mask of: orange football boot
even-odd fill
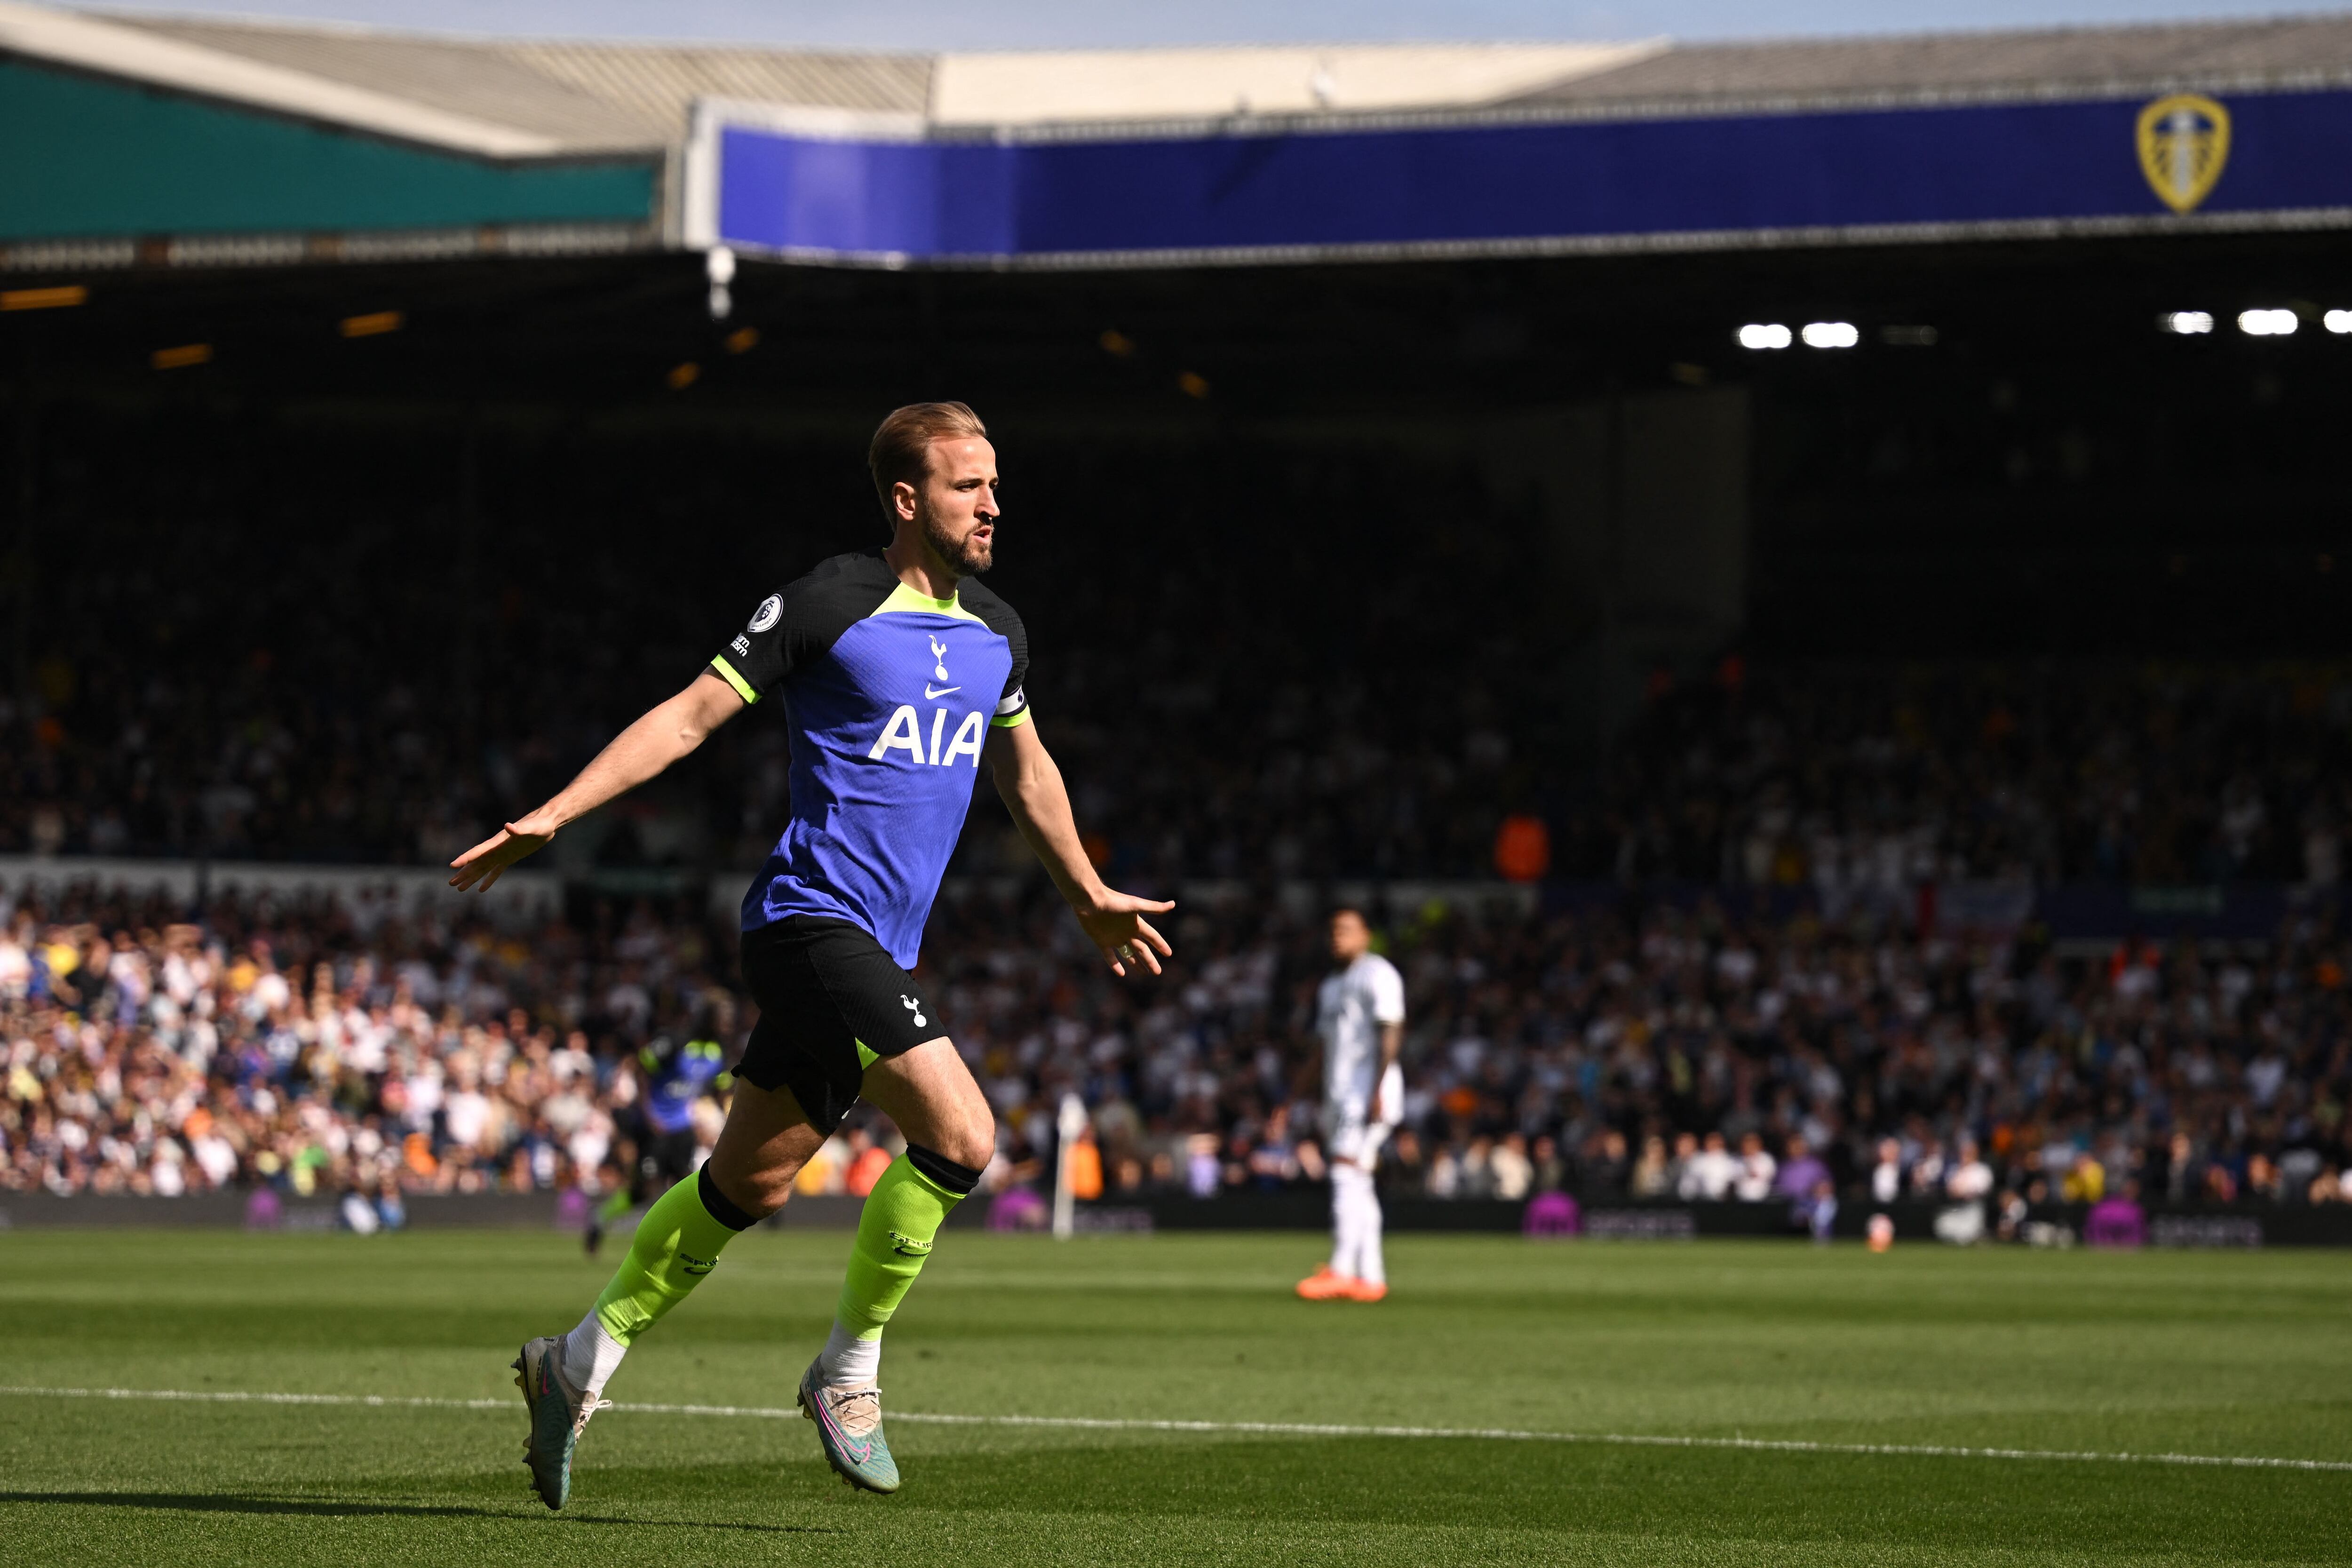
[[[1377,1302],[1385,1299],[1389,1289],[1384,1282],[1375,1282],[1356,1279],[1349,1279],[1343,1281],[1342,1294],[1349,1300],[1360,1302]]]
[[[1316,1273],[1297,1284],[1297,1293],[1302,1300],[1323,1300],[1340,1299],[1349,1295],[1351,1287],[1359,1283],[1354,1279],[1338,1274],[1327,1264],[1318,1268]]]

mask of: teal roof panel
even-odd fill
[[[658,164],[653,157],[501,163],[8,59],[0,63],[0,241],[107,235],[350,231],[561,223],[652,224],[658,221]]]

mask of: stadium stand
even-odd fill
[[[1811,1156],[1848,1198],[1934,1189],[1973,1141],[2000,1191],[2055,1197],[2129,1184],[2180,1200],[2326,1201],[2342,1171],[2344,952],[2336,933],[2347,686],[2329,660],[1725,657],[1653,668],[1604,754],[1580,751],[1550,606],[1491,592],[1516,571],[1509,506],[1476,468],[1236,442],[1183,448],[1192,499],[1148,506],[1150,572],[1135,572],[1128,536],[1071,528],[1071,499],[1118,481],[1076,442],[1022,451],[999,587],[1033,612],[1037,710],[1119,876],[1184,893],[1180,975],[1131,995],[1106,984],[1014,873],[1022,860],[983,790],[925,955],[1009,1129],[998,1181],[1033,1173],[1063,1089],[1094,1108],[1111,1194],[1278,1189],[1316,1169],[1301,984],[1318,973],[1315,902],[1332,881],[1397,889],[1380,916],[1412,985],[1413,1120],[1386,1179],[1438,1196],[1732,1194]],[[492,820],[538,799],[643,704],[677,685],[774,575],[866,538],[869,496],[835,443],[758,447],[756,461],[814,474],[786,541],[722,532],[681,566],[576,545],[585,515],[689,529],[731,504],[701,445],[566,443],[499,463],[468,546],[441,446],[369,429],[357,448],[175,408],[139,428],[140,466],[108,463],[121,424],[52,418],[41,494],[79,542],[47,563],[35,657],[6,712],[0,833],[56,873],[79,854],[415,866],[446,860]],[[533,1189],[615,1179],[641,1045],[732,997],[727,920],[705,914],[773,831],[783,760],[754,714],[637,813],[560,842],[567,914],[512,931],[458,910],[22,891],[0,962],[10,1063],[0,1113],[9,1182],[22,1187],[192,1190],[217,1180],[320,1191]],[[1505,821],[1540,822],[1547,862],[1516,915],[1486,909]],[[531,580],[457,616],[444,584],[467,548],[533,560]],[[1339,536],[1379,569],[1366,593],[1324,600],[1293,592]],[[2234,924],[2167,922],[2147,889],[2209,896]],[[364,496],[344,483],[362,450],[386,477]],[[2066,901],[2088,888],[2116,894],[2086,924]],[[1424,910],[1412,882],[1450,881],[1450,907]]]
[[[0,9],[0,118],[47,183],[5,220],[10,640],[0,710],[0,1166],[20,1189],[549,1190],[614,1180],[645,1044],[703,1026],[740,1040],[724,899],[775,831],[785,760],[758,715],[543,857],[561,913],[219,889],[238,866],[433,867],[549,792],[628,718],[683,683],[772,584],[876,537],[857,452],[876,412],[910,395],[970,395],[1004,435],[1009,518],[996,585],[1029,619],[1036,710],[1118,879],[1183,897],[1177,975],[1122,992],[1076,953],[983,790],[924,956],[1008,1129],[994,1182],[1030,1179],[1064,1089],[1090,1106],[1112,1194],[1279,1189],[1318,1170],[1303,1004],[1325,898],[1366,896],[1411,987],[1412,1119],[1386,1179],[1433,1196],[1855,1199],[1933,1193],[2309,1204],[2340,1196],[2347,1076],[2341,896],[2351,699],[2334,458],[2350,299],[2329,294],[2345,214],[2341,18],[1804,44],[939,58],[426,38],[275,24]],[[970,251],[869,169],[821,231],[746,195],[742,233],[695,205],[720,123],[760,156],[988,149],[1058,178],[1109,143],[1219,195],[1166,232],[1121,229],[1085,181]],[[1311,169],[1401,146],[1494,160],[1494,205],[1365,213],[1295,196],[1391,188]],[[2239,150],[2195,192],[2158,177],[2215,136],[2224,100]],[[1843,326],[1852,350],[1741,348],[1740,326]],[[2137,117],[2179,92],[2217,98],[2159,146]],[[1622,193],[1703,187],[1740,200],[1652,211]],[[2301,334],[2231,334],[2233,311],[2287,310]],[[77,857],[145,868],[74,888]],[[317,179],[253,181],[298,153]]]
[[[1549,689],[1568,681],[1545,610],[1490,592],[1513,568],[1508,511],[1475,476],[1436,466],[1405,473],[1244,448],[1207,458],[1192,482],[1220,504],[1146,510],[1151,525],[1188,542],[1108,602],[1095,588],[1124,546],[1073,535],[1064,495],[1111,480],[1058,450],[1035,457],[1036,524],[1015,512],[999,584],[1038,625],[1037,700],[1122,876],[1458,879],[1493,876],[1499,824],[1516,813],[1544,821],[1555,878],[1898,890],[1927,882],[2334,885],[2340,881],[2352,687],[2329,661],[1835,660],[1731,657],[1651,682],[1595,785]],[[390,496],[345,521],[334,550],[285,556],[341,457],[262,447],[254,477],[215,503],[190,502],[217,449],[213,433],[187,432],[184,460],[159,427],[136,475],[80,461],[58,504],[83,527],[83,564],[61,574],[40,615],[45,644],[27,689],[0,702],[0,851],[436,865],[472,842],[474,826],[533,806],[635,713],[684,681],[729,631],[746,589],[868,538],[857,474],[839,456],[802,545],[723,541],[683,579],[563,555],[585,499],[551,471],[499,498],[498,546],[541,563],[482,626],[452,619],[440,592],[445,558],[403,541],[457,547],[425,500]],[[766,852],[782,801],[772,729],[755,719],[727,730],[664,815],[600,849],[606,863],[748,869]],[[690,516],[685,464],[598,477],[611,514]],[[1380,565],[1370,589],[1339,603],[1294,592],[1335,526]],[[1018,868],[986,790],[957,869],[975,876]],[[365,580],[366,609],[356,614],[343,584]]]
[[[2033,936],[2011,944],[1924,936],[1894,921],[1742,914],[1731,897],[1511,917],[1430,907],[1380,915],[1411,991],[1409,1119],[1387,1174],[1404,1192],[1512,1199],[1564,1187],[1591,1196],[1792,1202],[1822,1181],[1858,1199],[2011,1193],[2036,1202],[2135,1191],[2179,1201],[2336,1202],[2352,1069],[2345,943],[2331,919],[2303,920],[2271,943],[2230,951],[2137,943],[2105,963],[2067,962]],[[87,889],[16,904],[0,942],[0,1023],[10,1044],[0,1134],[9,1187],[167,1193],[251,1182],[310,1192],[530,1190],[618,1180],[642,1044],[711,1023],[733,1039],[747,1016],[729,980],[728,932],[640,901],[604,900],[567,919],[507,931],[438,901],[218,899],[205,908]],[[1306,1041],[1321,960],[1318,925],[1249,900],[1181,915],[1182,969],[1165,982],[1128,989],[1097,972],[1045,898],[964,886],[934,918],[922,965],[1006,1129],[995,1185],[1034,1173],[1066,1089],[1092,1108],[1110,1192],[1273,1190],[1321,1173]],[[805,1190],[846,1179],[861,1121]],[[1703,1159],[1715,1139],[1733,1163]]]

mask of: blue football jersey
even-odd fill
[[[848,921],[867,931],[902,967],[914,967],[929,908],[967,815],[988,730],[1025,722],[1026,637],[1017,615],[983,584],[970,579],[947,601],[927,597],[900,583],[878,550],[835,557],[761,601],[747,626],[709,667],[751,704],[780,691],[790,732],[790,820],[743,901],[742,928],[748,931],[797,913]]]
[[[721,1047],[713,1040],[694,1040],[678,1047],[667,1038],[657,1038],[640,1050],[640,1067],[647,1081],[642,1107],[646,1121],[659,1132],[671,1133],[691,1130],[694,1103],[715,1086],[724,1089],[727,1080]]]

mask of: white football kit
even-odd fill
[[[1384,1076],[1381,1068],[1381,1035],[1385,1026],[1402,1023],[1404,1013],[1403,981],[1393,964],[1378,954],[1365,953],[1342,971],[1327,978],[1319,987],[1318,1027],[1325,1050],[1326,1125],[1332,1154],[1370,1164],[1387,1131],[1402,1115],[1402,1074],[1392,1063]]]
[[[1402,977],[1385,958],[1368,952],[1323,982],[1318,993],[1318,1028],[1324,1043],[1326,1088],[1325,1134],[1332,1163],[1334,1242],[1331,1268],[1335,1273],[1377,1284],[1386,1282],[1381,1241],[1382,1219],[1371,1174],[1380,1147],[1402,1113],[1402,1074],[1395,1063],[1381,1070],[1381,1037],[1385,1027],[1404,1021]]]

